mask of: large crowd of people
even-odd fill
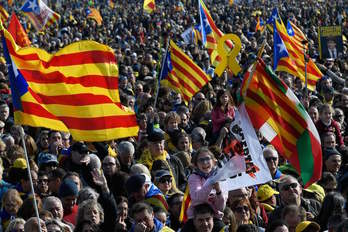
[[[256,0],[243,1],[209,0],[205,2],[218,28],[225,33],[234,33],[241,38],[242,48],[237,58],[242,70],[237,77],[227,70],[221,77],[216,76],[207,51],[200,41],[185,42],[181,35],[187,29],[200,23],[197,1],[156,0],[156,10],[150,14],[143,12],[143,1],[113,1],[112,7],[110,1],[58,0],[46,3],[61,16],[59,23],[41,32],[35,31],[29,20],[19,10],[22,2],[16,0],[10,7],[6,1],[1,2],[9,12],[16,12],[29,37],[32,46],[38,47],[52,53],[71,43],[82,40],[93,40],[108,45],[114,50],[119,70],[119,90],[121,103],[136,113],[139,129],[139,135],[114,141],[96,142],[75,141],[68,132],[55,131],[44,128],[36,128],[14,124],[10,85],[6,61],[0,58],[0,200],[0,231],[17,232],[21,231],[30,232],[38,231],[49,232],[125,231],[144,232],[173,231],[207,231],[254,232],[258,231],[295,232],[323,231],[338,232],[348,231],[347,203],[348,193],[348,136],[347,132],[348,102],[348,42],[348,4],[347,0],[327,1]],[[277,72],[278,76],[291,88],[302,103],[315,124],[321,139],[323,159],[322,176],[318,182],[305,189],[299,175],[283,156],[258,133],[265,160],[273,180],[260,185],[244,187],[226,192],[218,182],[211,184],[206,183],[207,179],[230,158],[224,152],[225,140],[231,137],[229,125],[235,116],[238,99],[238,93],[244,73],[251,64],[264,40],[266,45],[261,58],[272,67],[273,47],[273,33],[256,31],[257,15],[266,21],[275,6],[284,20],[291,19],[308,37],[308,53],[323,73],[323,77],[318,81],[316,90],[307,92],[305,85],[300,79],[284,72]],[[169,39],[173,40],[213,79],[186,104],[180,94],[158,83],[163,55]],[[336,58],[319,59],[318,27],[341,25],[343,36],[343,49]],[[86,10],[89,6],[98,8],[103,19],[102,25],[98,26],[95,20],[86,18]],[[190,204],[187,209],[185,222],[180,219],[183,201],[187,201],[186,189],[189,189]],[[40,220],[36,216],[34,198],[35,198]],[[35,196],[31,190],[31,179],[35,190]],[[25,148],[27,152],[29,163],[25,160]],[[30,177],[26,167],[30,166]],[[24,135],[25,147],[21,139]]]

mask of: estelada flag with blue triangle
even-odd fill
[[[33,25],[37,31],[41,31],[58,21],[60,19],[60,15],[52,10],[41,0],[26,0],[21,9],[24,13],[30,20]]]

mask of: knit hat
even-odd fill
[[[300,232],[304,231],[307,227],[311,226],[312,227],[318,231],[320,230],[320,227],[318,223],[311,221],[304,221],[300,223],[296,226],[295,232]]]
[[[142,188],[146,181],[146,177],[145,176],[141,174],[137,174],[132,176],[127,180],[126,185],[127,192],[130,194],[136,192],[137,192]]]
[[[64,180],[60,186],[59,191],[59,197],[62,198],[70,196],[77,196],[78,194],[78,189],[76,183],[71,180],[67,179],[65,180]]]
[[[259,201],[264,201],[268,199],[274,195],[275,193],[276,195],[280,194],[268,185],[267,184],[260,186],[258,189],[257,193],[257,197]]]
[[[148,139],[148,141],[153,142],[160,142],[164,140],[165,139],[163,133],[157,131],[153,131],[153,132],[149,134]]]

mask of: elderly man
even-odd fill
[[[120,170],[129,174],[130,168],[134,163],[134,155],[135,149],[133,144],[127,141],[124,141],[120,143],[118,147],[118,158],[120,165]]]
[[[279,156],[277,151],[275,150],[273,146],[268,146],[263,150],[263,154],[266,161],[271,174],[273,179],[279,179],[282,175],[282,174],[278,169]]]
[[[43,209],[44,209],[52,213],[54,219],[58,220],[64,224],[64,227],[69,227],[70,229],[69,231],[74,229],[72,228],[74,228],[72,224],[68,222],[65,222],[63,219],[64,212],[62,203],[60,199],[56,197],[52,196],[48,196],[44,201],[43,205]]]
[[[314,219],[319,213],[321,205],[318,201],[311,199],[306,199],[302,197],[302,187],[299,183],[297,179],[292,176],[288,175],[284,175],[280,180],[279,185],[279,192],[281,204],[272,212],[270,216],[269,223],[271,223],[275,220],[281,218],[281,214],[284,207],[288,205],[295,205],[299,207],[303,207],[306,211],[307,219],[310,220]]]

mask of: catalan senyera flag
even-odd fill
[[[181,207],[181,209],[179,219],[180,222],[184,223],[188,220],[187,211],[191,203],[191,198],[190,194],[189,185],[187,184],[184,195],[183,200]]]
[[[103,22],[102,16],[101,15],[98,9],[90,7],[86,10],[87,18],[90,18],[96,21],[98,26],[101,26]]]
[[[118,70],[115,56],[111,48],[93,41],[82,41],[71,44],[63,48],[53,55],[41,49],[29,47],[22,48],[17,45],[8,31],[2,27],[4,53],[8,65],[13,101],[15,123],[37,127],[44,127],[60,131],[69,131],[74,139],[78,141],[107,141],[120,138],[138,135],[138,128],[134,112],[125,111],[120,102],[118,87]]]
[[[242,85],[241,92],[248,114],[254,127],[261,132],[264,137],[277,149],[280,154],[292,164],[301,176],[306,187],[320,179],[322,171],[322,155],[320,139],[319,135],[315,126],[305,109],[291,90],[285,83],[274,74],[270,68],[265,65],[263,61],[259,59],[255,64],[254,70],[250,75],[245,77]]]
[[[3,23],[7,22],[8,18],[9,18],[9,14],[8,13],[3,6],[0,5],[0,18],[2,23],[5,24]]]
[[[288,63],[284,63],[280,62],[278,64],[277,71],[282,71],[287,72],[291,74],[300,78],[305,83],[305,63],[304,56],[305,56],[304,52],[303,45],[299,43],[294,35],[292,36],[288,34],[288,31],[284,25],[277,21],[274,25],[280,37],[284,43],[287,50],[289,54],[289,58],[291,62],[296,69],[289,68]],[[315,90],[317,82],[323,75],[312,59],[309,58],[307,64],[307,80],[308,86],[307,84],[308,89],[312,91]]]
[[[155,0],[144,0],[143,6],[143,10],[146,12],[150,14],[154,11],[156,7],[155,2]]]
[[[21,47],[26,47],[30,46],[31,43],[29,39],[27,34],[19,21],[15,13],[13,12],[9,23],[8,30],[10,32],[16,43],[17,44]]]
[[[26,0],[21,9],[29,19],[37,31],[41,31],[58,21],[59,21],[60,17],[60,15],[52,10],[41,0]]]
[[[170,41],[170,45],[164,59],[164,65],[161,72],[161,85],[167,86],[171,88],[182,95],[185,102],[188,103],[194,94],[201,90],[212,78],[208,75],[196,64],[172,41]]]
[[[217,48],[218,42],[220,38],[224,35],[217,27],[214,22],[213,19],[210,14],[208,9],[205,5],[203,1],[204,0],[198,0],[199,4],[198,6],[200,17],[200,28],[202,40],[203,45],[206,47],[210,56],[212,65],[215,67],[220,63],[221,59],[221,58],[218,53]],[[232,42],[228,40],[228,41],[225,42],[225,48],[228,52],[230,50],[234,47],[233,46]]]

